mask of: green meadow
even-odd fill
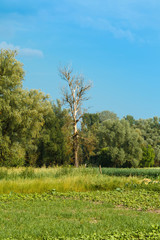
[[[101,175],[98,168],[86,168],[58,167],[56,168],[0,168],[0,239],[6,240],[9,239],[35,239],[39,240],[46,239],[66,239],[70,240],[79,239],[154,239],[160,239],[160,169],[145,169],[136,169],[136,172],[131,169],[102,169]]]

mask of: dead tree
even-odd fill
[[[62,91],[63,97],[63,103],[68,105],[71,113],[73,129],[73,133],[72,137],[73,141],[73,152],[75,168],[79,166],[78,154],[79,144],[79,138],[78,123],[80,123],[80,121],[84,114],[84,110],[82,107],[83,102],[89,99],[88,98],[87,95],[86,97],[87,92],[91,87],[91,83],[89,83],[85,84],[83,75],[74,75],[72,69],[68,67],[64,67],[64,68],[59,70],[61,78],[67,82],[67,86],[63,87]]]

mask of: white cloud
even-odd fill
[[[109,22],[109,21],[102,19],[98,19],[95,24],[96,24],[98,28],[102,28],[102,29],[110,32],[117,38],[125,38],[131,41],[135,40],[134,39],[134,37],[131,31],[129,30],[118,27],[116,27]]]
[[[43,52],[42,51],[37,49],[23,48],[24,49],[20,49],[20,53],[21,55],[31,57],[29,56],[43,57]]]
[[[43,52],[41,50],[28,48],[22,48],[18,46],[14,46],[13,44],[8,44],[8,43],[4,41],[0,43],[0,49],[6,49],[17,50],[18,52],[21,56],[34,57],[43,57]]]
[[[134,41],[135,37],[133,33],[129,30],[127,29],[123,29],[123,28],[118,26],[114,26],[110,21],[104,19],[98,18],[96,19],[88,17],[86,18],[80,19],[81,23],[85,26],[94,28],[100,30],[106,31],[109,32],[114,35],[115,38],[124,38],[130,41]]]
[[[156,38],[158,41],[158,36],[160,32],[160,0],[75,0],[63,0],[67,3],[70,2],[70,5],[74,8],[72,10],[74,18],[78,23],[83,24],[83,28],[85,26],[103,30],[112,33],[114,37],[122,37],[132,41],[133,39],[137,41],[142,38],[146,43],[149,40]],[[84,19],[90,18],[93,20],[92,24],[84,23]],[[102,23],[102,26],[99,24]]]

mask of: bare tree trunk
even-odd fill
[[[75,159],[75,167],[78,168],[79,166],[78,153],[78,144],[76,144],[75,149],[74,155]]]
[[[79,122],[80,124],[80,120],[82,117],[84,112],[81,105],[82,105],[83,101],[89,100],[88,99],[86,96],[87,91],[91,88],[91,83],[85,84],[84,83],[84,77],[81,75],[77,75],[79,76],[72,75],[72,69],[70,69],[66,67],[63,68],[65,69],[60,69],[60,74],[62,79],[66,81],[68,84],[68,89],[66,88],[63,89],[63,101],[68,105],[70,109],[73,122],[73,152],[75,168],[79,166],[78,152],[79,146],[79,135],[77,127],[77,123]],[[68,90],[69,88],[69,92]]]
[[[78,135],[77,124],[75,120],[74,126],[74,130],[73,143],[74,158],[75,167],[79,168],[77,167],[79,167],[78,152],[79,145],[78,142]]]

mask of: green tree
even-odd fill
[[[99,116],[99,120],[101,123],[107,120],[118,120],[117,114],[113,113],[115,112],[107,111],[103,111],[98,113]]]
[[[16,164],[23,165],[24,161],[25,152],[23,148],[19,143],[20,142],[12,141],[15,135],[13,131],[15,125],[19,124],[21,122],[20,115],[18,109],[14,106],[19,104],[20,97],[22,90],[22,81],[24,76],[24,72],[22,66],[22,64],[15,59],[16,52],[12,51],[2,50],[0,52],[0,165],[10,164],[14,165]]]
[[[154,149],[155,155],[155,161],[154,165],[156,166],[160,166],[160,118],[156,117],[152,117],[154,118],[144,119],[142,119],[136,120],[135,125],[132,126],[135,128],[136,128],[140,129],[142,137],[144,138],[145,142],[145,146],[151,145],[150,146]]]
[[[51,103],[48,99],[48,96],[45,95],[41,92],[37,90],[32,90],[28,91],[24,90],[24,96],[21,107],[21,111],[22,123],[19,127],[20,131],[18,135],[18,138],[21,142],[25,148],[26,152],[25,161],[25,165],[30,165],[35,166],[38,158],[39,156],[39,150],[38,148],[39,140],[41,137],[41,133],[43,126],[45,123],[45,119],[52,111],[52,107]]]
[[[52,104],[52,110],[54,111],[47,113],[49,114],[45,116],[45,123],[43,127],[43,129],[41,133],[41,137],[39,143],[39,150],[40,154],[37,163],[38,166],[46,165],[47,166],[60,165],[67,164],[71,163],[71,144],[70,142],[71,128],[69,124],[69,121],[71,121],[70,117],[67,110],[66,109],[62,109],[60,101],[57,101],[57,104]]]
[[[130,125],[133,126],[134,125],[136,121],[132,115],[127,115],[127,116],[123,118],[128,121],[129,121]]]
[[[107,120],[118,120],[118,118],[116,114],[110,111],[101,111],[103,112],[95,113],[85,113],[83,116],[83,125],[84,125],[88,128],[90,128],[93,124],[97,123],[95,124],[101,123]]]
[[[130,127],[130,126],[129,122],[123,119],[122,120],[118,120],[112,121],[113,120],[104,121],[100,126],[97,132],[97,136],[99,141],[99,151],[104,148],[108,148],[107,149],[106,155],[108,156],[105,161],[109,161],[109,164],[112,160],[112,166],[117,167],[137,167],[142,158],[142,153],[143,139],[140,135],[140,132]],[[108,163],[106,162],[106,166],[108,166]]]
[[[80,135],[81,142],[80,140],[81,148],[81,153],[82,159],[84,163],[89,163],[89,160],[91,156],[95,155],[95,151],[98,145],[98,141],[95,132],[98,126],[96,120],[95,123],[93,125],[89,117],[89,122],[87,121],[83,121],[82,124]],[[87,114],[87,119],[84,120],[88,120],[88,115],[90,118],[90,114]],[[95,121],[96,119],[95,117],[95,119],[93,118]]]
[[[44,116],[47,112],[51,110],[51,105],[46,96],[42,93],[36,90],[27,91],[22,89],[22,84],[24,77],[24,73],[23,66],[16,58],[16,52],[8,50],[1,50],[0,53],[0,165],[11,166],[21,166],[25,164],[35,164],[36,160],[38,156],[37,149],[37,141],[40,135],[41,129],[44,123]]]
[[[152,145],[148,145],[147,147],[143,147],[143,153],[142,160],[141,160],[139,165],[141,166],[139,167],[153,167],[154,163],[155,155],[154,149],[150,146]]]
[[[98,124],[100,119],[99,118],[99,114],[97,113],[85,113],[82,118],[82,122],[83,126],[84,127],[88,129],[90,129],[96,122]]]

